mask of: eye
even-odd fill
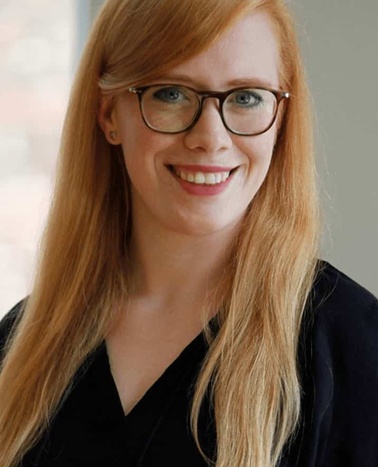
[[[262,94],[259,90],[255,89],[244,89],[233,92],[228,98],[228,101],[238,106],[243,108],[247,108],[256,107],[263,104],[264,98]]]
[[[187,94],[184,88],[177,86],[166,86],[162,87],[156,87],[153,93],[153,98],[160,101],[167,103],[180,103],[188,99]]]

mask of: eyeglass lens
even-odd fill
[[[186,87],[174,85],[157,85],[149,88],[142,94],[142,113],[149,126],[156,130],[171,133],[179,132],[189,128],[197,116],[200,105],[200,99],[196,92]],[[227,127],[234,132],[247,135],[255,134],[265,131],[271,124],[276,114],[277,104],[276,96],[271,91],[257,88],[246,88],[236,90],[227,96],[223,103],[223,118]]]

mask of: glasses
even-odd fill
[[[205,99],[214,98],[219,99],[219,111],[224,126],[233,134],[245,136],[253,136],[261,134],[269,130],[273,124],[276,118],[280,102],[289,98],[289,93],[262,87],[246,87],[234,88],[224,92],[204,91],[198,91],[186,86],[171,84],[157,84],[157,85],[129,88],[128,91],[138,95],[140,109],[143,120],[147,127],[156,132],[174,134],[187,131],[194,127],[201,115]]]

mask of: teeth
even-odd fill
[[[199,184],[204,184],[206,180],[206,177],[204,173],[199,172],[195,174],[194,179],[194,183]]]
[[[204,172],[188,173],[183,172],[175,169],[176,175],[180,177],[182,180],[197,184],[201,184],[212,185],[218,184],[227,180],[231,172],[202,173]]]
[[[215,174],[213,173],[206,173],[205,176],[205,183],[208,184],[215,184],[216,182]]]

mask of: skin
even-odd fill
[[[265,179],[271,160],[277,132],[278,119],[269,131],[257,136],[248,137],[231,134],[222,123],[216,99],[206,99],[200,119],[192,129],[184,133],[171,135],[154,132],[145,126],[141,118],[137,96],[127,91],[117,98],[111,112],[103,102],[99,114],[99,122],[110,144],[121,144],[131,183],[133,223],[132,242],[132,252],[134,260],[133,273],[141,289],[160,291],[169,288],[168,283],[173,285],[175,296],[177,292],[176,284],[189,283],[187,269],[195,270],[199,283],[208,285],[208,277],[215,283],[227,250],[251,201]],[[218,40],[202,53],[173,68],[165,75],[151,84],[170,82],[190,86],[197,89],[224,91],[233,87],[254,84],[280,89],[279,76],[279,57],[277,39],[269,16],[263,12],[256,12],[245,16],[228,29]],[[236,169],[226,189],[214,196],[198,196],[187,192],[169,167],[186,165],[227,167]],[[117,131],[116,140],[110,138],[110,131]]]
[[[252,137],[237,136],[227,131],[221,120],[216,99],[206,99],[202,115],[196,125],[189,132],[172,135],[157,133],[147,128],[141,118],[137,96],[127,92],[117,98],[111,110],[103,101],[99,114],[99,122],[110,144],[121,144],[132,187],[132,231],[130,273],[133,286],[128,303],[121,306],[119,317],[106,339],[108,353],[113,375],[126,413],[138,402],[145,392],[182,350],[203,329],[203,312],[209,318],[217,312],[216,299],[210,302],[207,296],[216,290],[221,272],[227,265],[228,251],[247,208],[263,182],[269,168],[277,132],[277,123],[265,134]],[[222,91],[238,86],[257,84],[279,89],[279,67],[278,48],[272,25],[268,16],[260,12],[244,17],[228,30],[209,48],[200,54],[172,69],[155,83],[169,82],[190,86],[197,89]],[[168,167],[174,165],[212,166],[237,168],[226,188],[214,196],[199,196],[188,192]],[[112,130],[118,134],[114,141],[110,136]]]
[[[152,224],[157,228],[192,236],[209,234],[225,229],[231,229],[238,224],[250,202],[261,185],[269,167],[275,140],[275,127],[266,133],[255,137],[244,137],[231,134],[223,126],[218,110],[218,101],[214,99],[206,100],[201,118],[193,129],[185,133],[174,135],[159,134],[150,130],[143,124],[139,110],[137,96],[125,92],[116,102],[112,118],[113,125],[124,150],[126,166],[132,182],[133,214],[144,218],[140,222]],[[223,91],[239,85],[255,83],[279,89],[278,68],[278,54],[276,41],[269,18],[263,12],[242,19],[205,52],[177,66],[156,82],[170,82],[192,86],[198,89],[207,89]],[[167,168],[168,165],[186,165],[190,164],[212,166],[239,167],[226,191],[217,196],[199,197],[187,193]],[[242,80],[235,84],[234,80]]]

